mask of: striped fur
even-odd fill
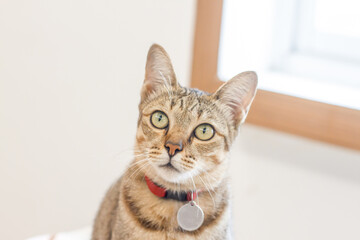
[[[196,89],[181,87],[177,82],[169,57],[163,48],[154,44],[149,51],[146,68],[146,74],[141,94],[141,101],[139,105],[139,117],[134,156],[134,160],[122,177],[109,189],[101,205],[95,221],[92,240],[149,239],[159,240],[172,239],[195,239],[218,240],[230,238],[229,223],[230,214],[227,169],[228,162],[227,155],[237,133],[238,127],[244,120],[256,91],[257,79],[256,74],[252,72],[246,72],[236,76],[225,84],[215,94],[209,94]],[[184,231],[178,226],[176,218],[177,211],[185,203],[177,201],[159,198],[150,192],[144,178],[145,174],[156,183],[174,191],[189,191],[197,189],[203,190],[196,200],[205,213],[204,224],[197,230],[192,232]],[[194,129],[201,123],[210,123],[216,131],[214,137],[207,141],[201,141],[194,136]],[[170,160],[176,169],[169,169],[160,167],[169,162],[169,157],[164,146],[167,141],[183,143],[183,149]],[[155,129],[150,122],[151,113],[158,110],[163,112],[168,116],[169,126],[165,129]]]

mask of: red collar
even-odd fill
[[[146,176],[145,175],[145,179],[148,187],[151,192],[155,195],[161,198],[170,199],[181,201],[191,201],[191,193],[193,196],[193,200],[195,200],[197,196],[197,193],[199,193],[202,191],[198,190],[194,192],[190,191],[191,192],[174,192],[170,190],[166,190],[166,189],[160,186],[155,183],[149,178]]]

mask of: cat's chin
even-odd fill
[[[174,167],[166,166],[159,166],[155,168],[155,173],[165,181],[172,183],[177,183],[175,184],[182,183],[189,183],[191,176],[189,173],[190,172],[181,172]]]

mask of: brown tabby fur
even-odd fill
[[[103,201],[95,221],[92,237],[93,240],[146,239],[163,240],[167,239],[198,239],[211,240],[230,239],[229,223],[230,217],[228,182],[227,169],[228,162],[227,154],[232,143],[237,134],[239,125],[244,121],[256,91],[257,77],[254,72],[245,72],[236,76],[225,84],[214,94],[209,94],[198,90],[181,87],[177,82],[169,57],[163,48],[158,45],[153,45],[149,50],[146,67],[146,74],[142,90],[136,139],[134,160],[122,177],[110,188]],[[144,178],[146,174],[152,181],[173,191],[189,191],[197,189],[203,189],[196,201],[203,210],[205,215],[204,223],[198,230],[191,232],[182,230],[179,226],[176,219],[178,209],[183,206],[184,202],[159,198],[149,191]],[[215,128],[215,135],[209,141],[202,141],[193,136],[194,130],[200,123],[209,123]],[[167,141],[183,143],[183,149],[170,160],[177,170],[159,167],[169,162],[169,157],[164,146]],[[169,127],[165,129],[157,129],[150,123],[150,115],[158,109],[168,115]]]

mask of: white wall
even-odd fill
[[[253,126],[249,125],[243,127],[239,137],[233,148],[230,171],[233,179],[234,227],[237,239],[256,240],[323,240],[337,240],[341,239],[354,240],[360,239],[360,152],[342,148]]]
[[[0,239],[21,239],[36,234],[69,230],[90,225],[102,196],[111,183],[123,170],[129,160],[136,127],[138,95],[143,77],[146,52],[152,42],[163,44],[172,57],[179,79],[183,84],[187,84],[190,74],[192,41],[195,1],[187,0],[83,1],[18,1],[2,0],[0,4],[0,205]],[[238,141],[234,144],[231,173],[233,177],[234,201],[234,224],[238,239],[258,240],[271,239],[359,239],[360,193],[360,153],[283,134],[252,126],[244,126]]]
[[[36,234],[77,228],[91,224],[99,203],[105,191],[120,174],[130,157],[130,150],[117,154],[124,149],[129,149],[134,142],[140,87],[143,81],[146,53],[151,44],[156,42],[163,45],[172,57],[173,63],[180,82],[187,84],[190,74],[191,56],[195,2],[191,0],[141,0],[125,1],[73,0],[51,1],[1,0],[0,5],[0,202],[0,239],[21,239]]]

